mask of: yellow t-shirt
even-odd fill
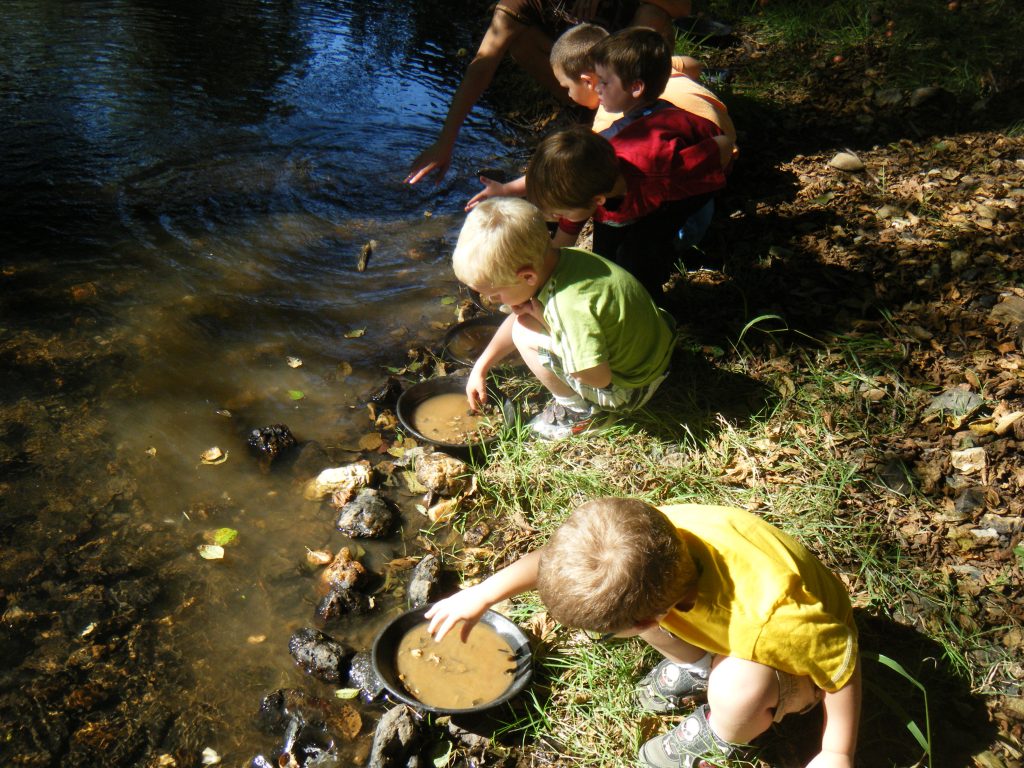
[[[693,609],[687,611],[671,610],[660,625],[687,642],[712,652],[753,661],[794,675],[809,676],[818,687],[831,692],[843,687],[856,669],[857,634],[848,593],[841,581],[796,540],[752,513],[729,507],[687,504],[658,507],[678,529],[699,568],[698,591]]]
[[[684,74],[673,72],[660,98],[684,110],[709,120],[719,127],[723,133],[735,141],[736,133],[733,123],[724,104],[714,93]],[[592,125],[592,130],[598,133],[608,127],[623,115],[608,113],[603,106],[599,106]]]

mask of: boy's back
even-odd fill
[[[634,277],[620,267],[588,251],[575,248],[562,248],[558,265],[538,294],[556,353],[568,370],[583,370],[607,361],[612,369],[613,384],[629,387],[642,387],[657,379],[667,369],[674,345],[674,324],[669,315],[655,305],[650,295]]]
[[[701,505],[671,505],[658,508],[678,527],[701,573],[695,606],[686,612],[672,610],[661,623],[678,636],[717,653],[744,658],[800,676],[808,676],[823,690],[835,690],[845,685],[856,664],[857,636],[848,594],[843,584],[799,542],[755,515],[739,509]]]
[[[617,207],[606,206],[595,214],[595,222],[629,223],[650,214],[665,204],[708,195],[721,189],[727,184],[718,144],[708,140],[722,133],[711,121],[678,108],[662,99],[649,107],[634,111],[618,120],[600,134],[611,142],[627,183],[627,192]]]

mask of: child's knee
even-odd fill
[[[716,663],[709,677],[708,696],[709,707],[713,713],[733,719],[747,720],[776,706],[778,699],[778,679],[774,669],[764,665],[732,657],[725,657]]]

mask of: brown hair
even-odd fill
[[[617,632],[656,618],[677,603],[697,582],[696,568],[688,550],[673,524],[657,509],[638,500],[622,498],[599,498],[579,506],[555,532],[541,551],[537,587],[540,596],[550,615],[562,624],[599,632]]]
[[[579,80],[582,75],[593,71],[593,62],[590,54],[595,45],[610,34],[602,27],[588,23],[581,23],[566,30],[553,44],[549,59],[552,66],[560,68],[566,75],[574,80]]]
[[[644,83],[644,99],[653,101],[662,95],[671,74],[671,64],[672,50],[663,36],[652,29],[644,27],[628,27],[607,37],[593,47],[590,54],[593,64],[607,68],[619,78],[625,87],[639,80]]]
[[[606,195],[612,190],[619,175],[619,164],[613,147],[606,139],[580,125],[551,134],[541,141],[531,159],[526,172],[527,198],[545,213],[562,209],[591,207],[595,196]]]

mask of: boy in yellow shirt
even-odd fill
[[[852,768],[860,714],[861,684],[857,638],[850,601],[842,583],[797,541],[753,514],[734,508],[697,505],[674,505],[656,508],[636,500],[604,497],[578,507],[543,546],[480,583],[438,603],[426,613],[431,633],[439,640],[460,621],[463,639],[486,610],[503,599],[536,588],[551,617],[566,625],[623,637],[640,636],[667,657],[637,685],[637,701],[645,709],[666,713],[685,700],[706,695],[706,701],[669,732],[643,743],[639,763],[650,768],[696,768],[743,756],[750,742],[787,714],[799,713],[823,703],[825,714],[821,748],[807,768]]]

